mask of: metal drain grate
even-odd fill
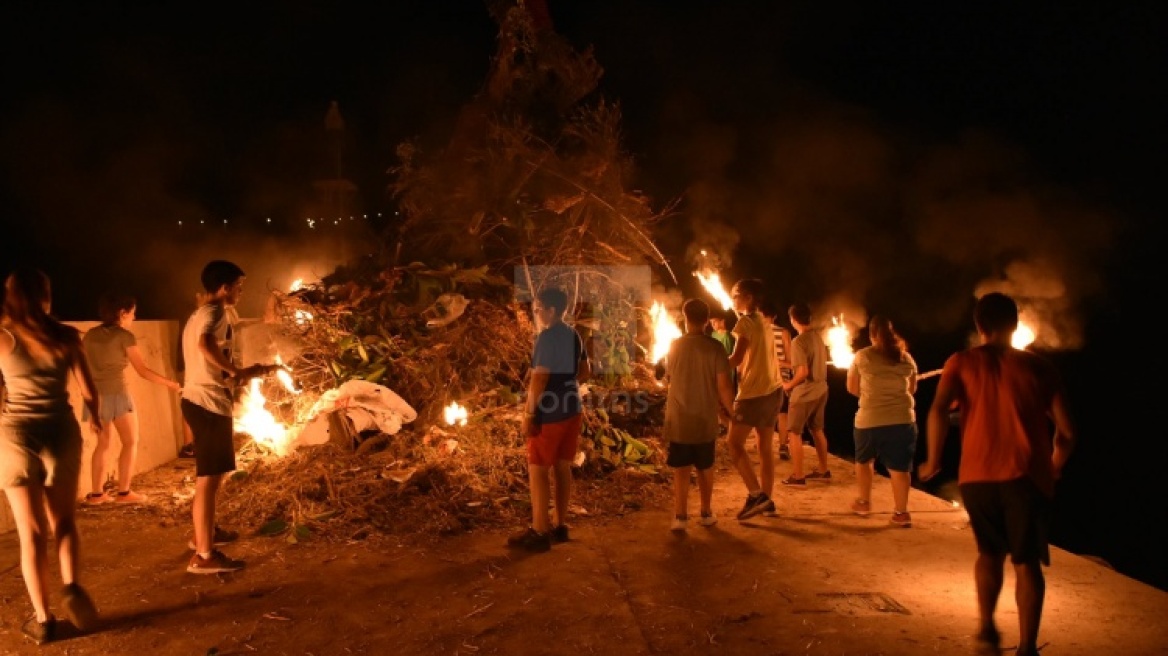
[[[836,611],[846,614],[891,613],[910,615],[911,613],[907,608],[885,593],[873,592],[830,592],[826,593],[818,593],[819,597],[826,599]]]

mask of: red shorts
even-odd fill
[[[556,422],[542,424],[537,435],[527,437],[527,445],[528,463],[532,465],[549,467],[554,466],[557,461],[573,461],[576,455],[582,424],[582,414],[578,414],[571,418]]]

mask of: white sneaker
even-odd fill
[[[671,531],[684,531],[687,529],[688,519],[684,518],[674,517],[671,524]]]
[[[712,514],[702,514],[699,521],[700,525],[705,527],[709,527],[715,525],[718,521],[716,516]]]

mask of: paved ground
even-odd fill
[[[914,491],[909,504],[915,525],[909,530],[889,526],[890,492],[886,478],[878,478],[871,517],[860,518],[847,511],[854,492],[850,463],[833,458],[835,481],[801,491],[779,490],[780,516],[737,523],[733,518],[743,495],[737,477],[720,462],[715,503],[720,522],[712,528],[693,527],[684,536],[669,532],[666,508],[646,510],[622,517],[580,517],[573,524],[572,541],[535,556],[508,552],[502,531],[479,532],[427,542],[332,546],[249,536],[231,550],[248,560],[248,568],[236,575],[198,577],[184,573],[186,524],[147,509],[89,509],[81,515],[87,579],[107,624],[98,631],[81,637],[67,630],[59,643],[37,648],[18,633],[29,610],[20,576],[14,534],[0,535],[0,654],[357,654],[725,654],[759,656],[786,654],[885,654],[905,656],[972,653],[975,610],[972,580],[973,542],[962,511],[937,498]],[[1121,575],[1093,561],[1056,549],[1048,576],[1047,610],[1041,634],[1044,654],[1168,654],[1168,593]],[[1009,576],[998,617],[1008,647],[1015,645],[1016,619]]]

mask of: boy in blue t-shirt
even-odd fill
[[[508,539],[508,545],[532,551],[548,551],[553,541],[568,541],[568,527],[565,523],[571,490],[571,466],[575,457],[582,424],[581,405],[578,383],[588,379],[591,371],[582,340],[577,332],[562,321],[567,303],[567,294],[557,287],[541,290],[532,305],[537,325],[543,327],[536,338],[521,430],[527,439],[529,482],[533,517],[531,526]],[[549,472],[555,478],[554,529],[547,512],[551,491]]]

